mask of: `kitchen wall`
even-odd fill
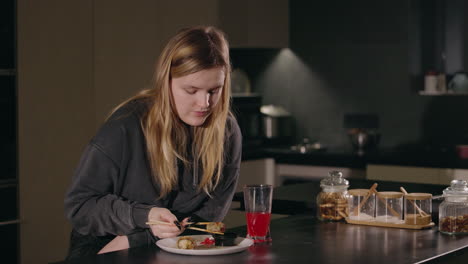
[[[202,2],[184,1],[143,0],[130,3],[125,0],[71,1],[46,0],[42,1],[26,0],[17,0],[18,28],[18,126],[20,225],[20,253],[21,263],[47,263],[62,260],[66,257],[71,226],[65,216],[63,205],[65,194],[82,151],[112,108],[123,100],[146,86],[151,80],[154,62],[167,38],[181,27],[194,24],[214,24],[218,18],[216,0],[206,0]]]
[[[47,263],[63,259],[67,251],[70,226],[64,216],[63,204],[64,194],[81,151],[95,129],[94,92],[93,87],[92,8],[92,1],[69,2],[57,1],[38,1],[23,0],[17,1],[18,71],[18,160],[20,231],[20,253],[21,263]]]
[[[254,55],[252,51],[242,50],[233,50],[234,66],[245,68],[252,80],[254,91],[262,93],[264,104],[279,104],[291,111],[297,123],[299,137],[306,136],[320,141],[326,145],[340,147],[349,145],[343,125],[343,114],[348,113],[370,113],[377,114],[380,120],[381,146],[386,147],[407,146],[422,142],[437,144],[447,144],[468,143],[468,123],[465,117],[468,112],[468,96],[421,96],[416,92],[423,88],[421,82],[414,82],[414,78],[410,74],[409,66],[415,54],[410,54],[409,34],[415,34],[407,29],[409,16],[408,1],[377,2],[368,0],[355,1],[290,1],[290,48],[281,50],[256,50]],[[465,54],[464,60],[466,66],[468,61]],[[258,63],[266,60],[270,63]],[[465,44],[468,37],[464,36]]]
[[[63,198],[82,150],[112,106],[146,85],[151,76],[152,66],[162,44],[178,28],[193,23],[215,23],[218,18],[216,1],[193,2],[141,0],[131,4],[124,0],[112,0],[68,2],[55,0],[18,0],[18,133],[22,263],[44,263],[63,259],[67,252],[70,227],[63,213]],[[240,49],[233,51],[235,65],[246,65],[252,78],[255,89],[264,95],[264,103],[282,104],[292,112],[297,121],[300,135],[318,139],[329,145],[341,146],[348,143],[341,125],[343,114],[349,112],[372,112],[380,116],[383,145],[390,146],[421,140],[423,136],[459,138],[466,133],[464,115],[467,111],[467,97],[419,97],[409,79],[406,34],[406,1],[375,4],[371,1],[295,1],[290,1],[289,49]]]
[[[67,253],[71,227],[64,214],[63,201],[82,151],[112,108],[150,83],[155,60],[169,37],[182,27],[194,25],[216,25],[233,31],[233,43],[250,47],[268,43],[276,38],[269,34],[254,34],[258,31],[268,32],[264,27],[276,29],[274,36],[282,36],[273,44],[287,46],[287,0],[236,1],[236,8],[230,9],[233,4],[223,0],[178,0],[174,1],[158,0],[141,0],[132,2],[125,0],[74,1],[46,0],[41,1],[27,0],[17,0],[18,26],[17,30],[18,64],[18,126],[20,225],[20,253],[21,263],[46,263],[63,260]],[[263,22],[249,27],[260,16]]]

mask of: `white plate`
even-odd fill
[[[217,255],[230,254],[239,252],[243,251],[249,247],[254,243],[252,239],[240,237],[236,238],[236,246],[230,246],[216,247],[208,249],[181,249],[177,248],[176,244],[179,238],[178,236],[173,238],[169,238],[158,240],[156,243],[157,246],[164,250],[172,253],[188,255]],[[212,236],[208,235],[194,235],[190,236],[198,242],[203,241],[207,238]]]

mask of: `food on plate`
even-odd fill
[[[211,232],[224,232],[225,230],[225,224],[221,222],[210,222],[206,224],[206,229]]]
[[[177,248],[182,249],[194,249],[196,245],[196,241],[191,237],[187,236],[183,236],[179,238],[177,242]]]
[[[198,245],[194,248],[197,249],[209,249],[215,247],[215,239],[212,237],[206,237],[205,240],[204,240],[197,244]]]
[[[190,249],[199,250],[217,248],[223,247],[236,246],[236,239],[238,236],[236,233],[228,232],[223,235],[219,234],[214,234],[211,236],[201,238],[197,236],[193,237],[189,236],[182,236],[177,240],[176,247],[179,249]]]
[[[236,246],[235,241],[238,236],[236,233],[231,232],[227,232],[223,234],[225,235],[215,234],[213,236],[215,241],[215,245],[218,246]]]

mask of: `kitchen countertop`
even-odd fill
[[[238,264],[263,263],[273,264],[280,263],[378,263],[382,264],[391,263],[465,263],[468,257],[468,236],[452,236],[441,234],[436,227],[423,230],[415,230],[379,227],[355,225],[347,224],[343,222],[320,222],[310,213],[306,212],[279,219],[272,220],[270,228],[273,241],[271,245],[255,245],[240,253],[217,256],[187,256],[174,254],[163,251],[156,246],[134,248],[91,257],[77,261],[60,263],[147,263],[158,264],[179,263],[183,264],[198,263],[208,264],[213,263],[234,263]],[[310,189],[312,183],[282,186],[275,188],[273,206],[277,205],[277,199],[302,202],[303,197],[315,197],[318,189]],[[228,230],[245,237],[246,229],[245,225]],[[432,186],[424,186],[420,191],[424,191]],[[371,182],[361,182],[366,184]]]
[[[242,264],[263,263],[267,264],[312,263],[340,263],[344,264],[351,263],[369,264],[374,263],[387,264],[402,263],[466,263],[468,250],[468,236],[452,236],[444,235],[434,229],[413,230],[354,225],[343,223],[320,222],[311,215],[295,215],[279,219],[272,220],[270,225],[272,240],[271,245],[255,245],[240,253],[216,256],[190,256],[174,254],[163,251],[156,246],[133,248],[95,256],[72,262],[60,262],[61,264],[70,263],[111,263],[194,264],[229,263]],[[245,236],[246,226],[228,230]]]
[[[428,148],[410,149],[381,149],[369,152],[359,155],[350,148],[337,148],[312,151],[306,153],[302,153],[292,150],[288,147],[256,147],[254,148],[245,148],[243,152],[243,160],[247,160],[265,158],[274,158],[277,163],[281,163],[301,165],[327,166],[365,169],[368,164],[373,164],[439,168],[451,168],[468,169],[468,159],[462,159],[458,158],[454,151],[443,149],[432,149]]]

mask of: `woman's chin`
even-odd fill
[[[201,126],[205,123],[206,119],[206,117],[202,117],[204,118],[192,118],[185,120],[183,120],[183,122],[190,126],[197,127]]]

